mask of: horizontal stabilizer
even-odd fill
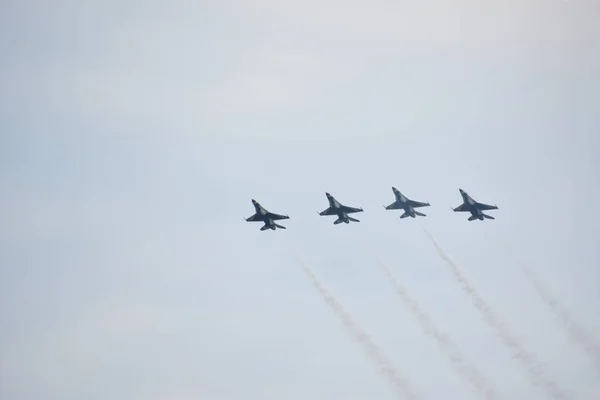
[[[274,224],[274,226],[280,229],[286,229],[286,227],[278,224]]]
[[[411,215],[405,212],[399,217],[402,219],[406,218],[410,216]]]
[[[492,216],[482,213],[482,216],[487,219],[492,219],[492,220],[496,219]]]
[[[473,215],[469,217],[468,220],[469,221],[473,221],[477,219],[479,219],[475,216]]]
[[[358,219],[350,217],[348,217],[348,220],[355,222],[360,222]]]
[[[420,212],[414,211],[414,212],[416,215],[425,217],[427,215],[425,214]]]
[[[335,226],[336,225],[341,223],[344,222],[342,219],[338,218],[338,219],[334,221]]]

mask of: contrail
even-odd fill
[[[485,379],[474,366],[467,363],[459,350],[449,337],[438,329],[432,319],[419,305],[415,300],[410,297],[406,289],[393,275],[386,263],[376,256],[376,258],[383,271],[393,285],[396,291],[399,296],[409,308],[416,317],[424,330],[429,334],[434,337],[441,347],[448,352],[449,358],[460,374],[470,382],[473,387],[487,399],[495,399],[496,395],[489,387]]]
[[[549,396],[555,399],[565,399],[566,395],[562,391],[555,382],[545,377],[542,365],[537,359],[534,353],[527,352],[499,321],[498,318],[487,305],[483,299],[466,278],[455,263],[448,257],[428,231],[422,225],[422,227],[436,249],[439,255],[450,267],[453,274],[458,281],[462,286],[463,290],[470,295],[475,306],[482,315],[485,321],[496,333],[506,346],[512,350],[514,357],[519,360],[528,373],[533,384],[546,390]]]
[[[593,337],[581,325],[576,323],[569,312],[559,304],[555,297],[550,292],[528,267],[517,261],[517,266],[524,275],[526,276],[538,295],[551,311],[558,319],[569,334],[573,341],[582,346],[587,355],[595,362],[596,367],[600,367],[600,347]],[[507,245],[503,243],[506,251],[510,253]]]
[[[386,358],[381,350],[373,341],[369,336],[353,319],[338,300],[324,287],[308,265],[301,257],[297,256],[301,266],[313,285],[319,292],[325,301],[342,320],[344,325],[364,347],[369,357],[376,363],[379,368],[390,381],[392,383],[399,398],[405,399],[416,400],[422,397],[418,395],[410,388],[408,381],[401,377]]]

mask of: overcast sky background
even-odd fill
[[[454,259],[491,306],[571,398],[590,399],[600,397],[599,370],[567,334],[516,267],[519,261],[531,268],[578,322],[600,337],[599,203],[600,5],[597,1],[514,0],[489,2],[447,1],[214,1],[7,1],[0,3],[0,397],[5,400],[349,399],[396,399],[393,388],[315,290],[287,248],[294,247],[411,384],[427,399],[480,399],[454,369],[435,341],[425,334],[378,267],[370,247],[387,262],[412,295],[486,377],[501,399],[546,399],[477,312],[423,232],[422,223]],[[458,187],[467,190],[476,200],[500,206],[495,221],[467,222],[467,214],[450,211],[461,203]],[[426,218],[399,220],[400,212],[382,209],[393,201],[392,185],[414,200],[431,202]],[[344,204],[364,208],[358,224],[333,226],[333,218],[315,214],[327,207],[326,190]],[[290,215],[286,230],[260,232],[261,224],[242,221],[253,213],[252,197],[271,211]]]

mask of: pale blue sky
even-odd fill
[[[287,247],[295,246],[330,290],[424,398],[481,399],[456,371],[433,339],[426,335],[380,270],[370,250],[375,249],[418,302],[488,380],[500,399],[547,399],[484,322],[424,234],[420,224],[427,227],[528,351],[535,352],[549,375],[573,398],[590,399],[599,395],[598,369],[549,311],[517,268],[518,261],[531,268],[576,320],[598,339],[600,335],[599,252],[600,152],[600,78],[600,8],[595,1],[514,0],[481,5],[437,0],[420,5],[413,2],[313,0],[303,2],[234,0],[226,2],[86,1],[6,1],[0,7],[0,397],[4,400],[105,399],[183,400],[194,399],[394,399],[395,391],[312,286]],[[449,211],[460,203],[459,187],[480,201],[499,205],[495,221],[466,222],[467,215]],[[399,213],[381,208],[393,201],[392,185],[415,200],[430,201],[426,219],[398,220]],[[359,224],[339,225],[315,213],[326,208],[325,190],[347,205],[364,207]],[[260,232],[260,224],[242,221],[253,213],[251,197],[271,211],[290,215],[286,231]]]

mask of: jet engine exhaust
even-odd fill
[[[319,280],[305,261],[300,257],[296,255],[301,266],[312,284],[318,291],[324,300],[342,321],[344,325],[360,344],[363,345],[368,356],[376,363],[379,368],[394,386],[398,398],[416,400],[422,398],[411,389],[407,380],[400,376],[387,359],[380,348],[376,345],[367,333],[355,322],[350,314],[346,311],[342,305],[327,289]]]
[[[536,277],[530,269],[522,263],[516,262],[517,266],[521,272],[525,275],[537,294],[546,305],[551,312],[555,315],[563,327],[568,333],[572,341],[583,348],[586,354],[594,361],[597,368],[600,368],[600,346],[595,341],[592,335],[587,332],[584,327],[576,322],[568,311],[562,306],[541,281],[540,279]],[[512,253],[507,246],[504,242],[504,246],[507,253]]]
[[[520,344],[508,331],[479,294],[470,283],[450,257],[448,257],[429,232],[422,226],[427,236],[434,246],[438,254],[446,263],[450,267],[451,271],[465,293],[471,297],[474,305],[482,315],[485,322],[495,331],[497,335],[509,349],[513,352],[514,356],[523,366],[528,373],[532,384],[545,390],[550,397],[556,399],[563,399],[567,398],[563,392],[554,381],[545,377],[545,373],[541,364],[534,353],[529,352],[522,348]]]
[[[378,257],[376,257],[378,263],[385,274],[394,287],[398,295],[407,306],[417,319],[424,330],[435,339],[442,348],[447,352],[452,363],[456,369],[475,389],[487,399],[495,399],[496,395],[491,389],[485,379],[479,372],[475,366],[466,362],[460,351],[447,335],[440,331],[435,325],[434,321],[419,305],[417,301],[410,297],[405,287],[395,278],[387,264]]]

